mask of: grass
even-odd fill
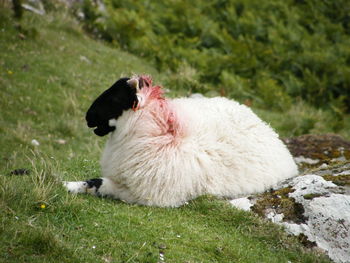
[[[335,133],[343,137],[348,140],[350,140],[350,115],[337,116],[327,111],[321,109],[317,109],[306,104],[305,102],[300,101],[297,103],[292,105],[288,110],[281,112],[272,111],[255,108],[254,110],[260,117],[266,121],[283,137],[287,137],[298,136],[304,134],[314,134]]]
[[[152,208],[127,204],[120,201],[68,194],[61,185],[61,180],[75,180],[99,177],[98,161],[104,142],[85,127],[84,112],[94,98],[122,75],[128,75],[135,72],[151,74],[158,82],[166,78],[166,74],[160,74],[146,61],[89,38],[75,21],[64,11],[53,12],[43,17],[26,12],[20,27],[10,16],[9,8],[3,5],[0,9],[0,45],[2,49],[0,56],[0,207],[0,262],[162,262],[160,254],[164,254],[164,262],[329,262],[326,258],[313,252],[307,251],[294,238],[287,235],[277,226],[263,220],[251,213],[236,210],[225,201],[206,196],[193,201],[179,209]],[[22,168],[30,170],[30,175],[10,175],[11,170]],[[31,144],[33,138],[40,142],[39,147]]]

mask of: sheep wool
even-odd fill
[[[130,86],[135,86],[137,101],[131,109],[126,110],[117,118],[109,121],[109,126],[115,126],[115,130],[110,135],[101,158],[102,178],[97,187],[90,181],[65,183],[70,192],[90,192],[123,200],[130,203],[164,207],[177,207],[192,199],[202,195],[208,194],[220,197],[234,198],[264,191],[281,181],[294,176],[298,173],[297,167],[289,151],[271,127],[259,118],[246,106],[222,97],[212,98],[189,98],[165,99],[161,86],[153,86],[150,77],[132,77]]]

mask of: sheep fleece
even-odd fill
[[[264,191],[281,181],[297,174],[297,167],[291,155],[272,128],[255,115],[249,108],[236,102],[222,97],[214,98],[192,98],[164,99],[160,87],[144,87],[138,95],[140,101],[138,110],[127,110],[116,120],[109,121],[111,125],[116,125],[117,129],[112,133],[107,142],[101,161],[102,173],[104,182],[99,191],[130,203],[164,207],[166,206],[175,207],[180,206],[189,200],[205,194],[231,198]]]

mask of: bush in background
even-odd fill
[[[334,112],[350,112],[350,106],[350,2],[346,0],[329,1],[307,0],[269,1],[247,0],[228,0],[192,1],[180,0],[163,2],[159,1],[105,0],[102,8],[95,3],[99,1],[84,0],[82,9],[85,15],[84,22],[87,28],[98,36],[111,42],[118,47],[151,60],[161,72],[167,70],[176,74],[181,72],[184,64],[189,65],[196,72],[189,87],[185,87],[190,91],[199,90],[207,91],[215,89],[218,93],[244,101],[248,100],[262,108],[288,109],[294,101],[301,99],[316,107],[329,109]],[[174,83],[181,82],[178,78]]]

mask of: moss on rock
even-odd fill
[[[304,211],[302,205],[296,203],[294,199],[289,197],[288,194],[294,191],[291,187],[287,187],[276,190],[274,190],[262,194],[257,197],[258,198],[255,204],[252,208],[252,211],[264,217],[270,210],[274,210],[276,213],[284,215],[284,219],[288,221],[293,221],[297,223],[305,222],[305,219],[303,215]]]
[[[350,160],[350,142],[343,139],[341,136],[333,134],[313,135],[309,134],[291,138],[283,139],[288,148],[291,152],[294,157],[302,156],[308,158],[319,160],[323,163],[331,160],[336,159]]]
[[[307,194],[302,197],[307,200],[312,200],[314,198],[319,197],[324,195],[317,193],[311,193],[313,194],[309,193],[311,194]]]
[[[350,161],[346,160],[348,161],[339,162],[335,162],[331,163],[325,167],[320,167],[308,170],[307,172],[322,176],[325,180],[330,181],[339,186],[345,186],[350,187]]]
[[[332,181],[335,184],[339,186],[350,186],[350,174],[347,174],[343,175],[337,175],[339,176],[327,175],[323,176],[324,179],[328,181]]]

